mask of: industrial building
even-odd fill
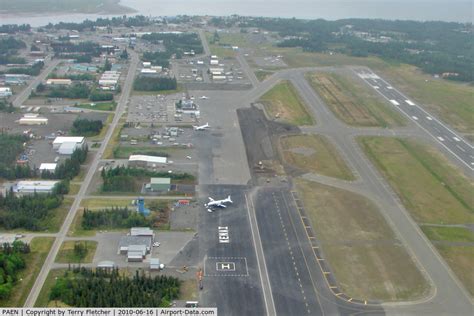
[[[48,123],[48,118],[42,117],[39,116],[39,114],[27,113],[17,121],[20,125],[47,125]]]
[[[163,192],[170,191],[171,185],[171,179],[169,178],[151,178],[149,183],[145,185],[145,189],[149,191],[156,192]]]
[[[58,163],[41,163],[40,167],[39,168],[40,171],[47,171],[54,172],[56,170],[57,164]]]
[[[129,158],[128,165],[131,167],[145,167],[143,168],[150,167],[157,167],[158,165],[162,165],[167,163],[167,158],[165,157],[152,156],[142,155],[131,155]]]
[[[0,98],[4,98],[8,97],[12,95],[12,92],[10,87],[0,87]]]
[[[53,142],[53,149],[57,150],[65,143],[74,143],[76,146],[76,148],[83,148],[85,144],[85,138],[81,136],[77,137],[61,136],[60,137],[56,137],[54,141]]]
[[[70,79],[49,79],[46,81],[46,85],[57,86],[68,86],[72,84],[72,80]]]
[[[133,236],[127,235],[129,236],[124,236],[120,239],[118,253],[122,254],[127,256],[127,262],[142,262],[146,255],[150,253],[152,245],[152,238],[148,236]]]
[[[59,181],[53,180],[48,180],[40,181],[34,180],[32,181],[21,181],[17,182],[15,186],[13,188],[13,192],[20,194],[46,193],[50,193],[52,192],[54,187]]]
[[[148,227],[132,227],[130,230],[130,235],[133,236],[140,236],[151,237],[153,242],[155,235],[153,230]]]

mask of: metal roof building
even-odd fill
[[[152,156],[142,155],[131,155],[129,158],[129,165],[134,166],[144,167],[148,167],[149,166],[154,167],[158,164],[166,164],[167,162],[167,158],[165,157]]]
[[[76,137],[64,136],[59,136],[61,137],[56,137],[54,141],[53,142],[53,148],[55,149],[59,149],[60,146],[64,143],[75,143],[81,146],[83,146],[85,143],[85,138],[81,136]]]
[[[39,168],[40,171],[45,170],[51,171],[55,171],[57,164],[58,163],[41,163],[41,164]]]
[[[51,193],[54,187],[59,181],[53,180],[47,180],[43,181],[20,181],[13,187],[13,191],[20,194],[31,194],[36,192],[37,193]]]
[[[140,245],[146,247],[146,251],[148,254],[151,250],[152,244],[152,237],[148,236],[124,236],[120,239],[119,244],[119,246],[118,253],[123,254],[128,254],[130,247],[133,251],[135,248],[135,246]]]

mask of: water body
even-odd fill
[[[138,14],[149,16],[174,16],[182,14],[193,15],[209,15],[222,16],[234,14],[247,16],[290,17],[309,19],[321,18],[331,20],[346,18],[370,18],[414,20],[432,20],[466,22],[472,22],[474,14],[474,6],[472,1],[466,0],[343,0],[198,0],[122,0],[120,4],[136,9]],[[56,23],[61,21],[74,22],[80,22],[86,19],[96,19],[100,15],[90,14],[58,14],[54,15],[29,16],[25,15],[0,15],[0,24],[17,24],[28,23],[34,26],[41,26],[52,22]]]

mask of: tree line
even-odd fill
[[[96,135],[100,133],[103,127],[103,124],[102,120],[93,120],[77,118],[73,123],[73,125],[71,129],[71,133],[74,135],[88,136],[92,136]]]
[[[166,177],[175,180],[194,181],[195,177],[193,175],[186,173],[177,173],[159,172],[146,169],[117,166],[118,167],[107,169],[103,168],[101,175],[103,180],[102,191],[105,192],[132,192],[137,191],[142,184],[143,178],[154,177]]]
[[[138,76],[134,82],[134,89],[138,91],[154,91],[173,90],[177,89],[177,82],[176,78],[164,77],[154,77]]]
[[[81,224],[82,228],[86,230],[98,229],[99,228],[105,229],[118,228],[145,227],[152,226],[153,220],[134,210],[132,210],[126,207],[113,207],[111,208],[104,209],[97,211],[92,211],[86,208],[83,213]]]
[[[473,81],[474,66],[474,55],[472,49],[472,24],[434,21],[424,22],[395,20],[397,21],[365,19],[344,19],[335,21],[270,18],[256,18],[252,19],[236,18],[234,19],[218,19],[216,23],[229,23],[243,27],[256,27],[279,33],[278,34],[285,39],[277,45],[281,47],[300,47],[306,51],[322,52],[328,50],[331,46],[333,51],[359,57],[374,55],[388,60],[412,64],[431,74],[450,73],[458,73],[447,78],[450,79],[464,81]]]
[[[63,198],[64,197],[56,192],[49,194],[39,194],[35,193],[30,195],[16,196],[12,191],[8,191],[5,196],[0,195],[0,226],[6,229],[15,229],[20,228],[35,231],[41,230],[46,228],[48,223],[46,221],[52,216],[51,211],[61,205]]]
[[[29,245],[20,241],[16,241],[11,245],[7,243],[3,244],[0,253],[0,299],[4,299],[8,298],[11,294],[13,287],[18,280],[18,273],[26,267],[26,262],[24,258],[24,254],[30,253],[30,249]]]
[[[178,278],[161,275],[153,277],[141,275],[137,271],[134,277],[130,278],[119,273],[118,269],[114,269],[110,271],[103,269],[90,270],[82,267],[67,271],[63,276],[58,278],[51,290],[49,297],[50,300],[59,300],[69,306],[78,307],[170,307],[171,301],[178,298],[180,291],[181,282]]]

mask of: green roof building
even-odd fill
[[[171,187],[171,179],[169,178],[151,178],[150,181],[150,183],[146,185],[146,188],[151,191],[169,191]]]

